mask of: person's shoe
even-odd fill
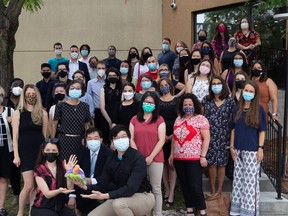
[[[7,216],[8,214],[8,212],[3,208],[1,209],[0,210],[0,216]]]
[[[19,203],[19,195],[14,195],[14,197],[12,201],[12,205],[18,205]]]

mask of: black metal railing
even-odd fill
[[[264,158],[261,165],[264,171],[269,178],[271,182],[275,188],[277,193],[277,199],[281,199],[282,187],[281,180],[284,173],[283,171],[285,160],[286,153],[286,149],[284,149],[282,135],[282,128],[281,124],[277,121],[273,121],[272,115],[269,111],[268,116],[268,126],[265,139],[264,150]]]

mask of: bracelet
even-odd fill
[[[272,116],[278,116],[277,113],[273,113]]]
[[[202,156],[201,154],[200,158],[206,158],[206,156]]]
[[[258,148],[260,148],[264,150],[264,146],[263,145],[259,145]]]

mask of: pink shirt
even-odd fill
[[[175,120],[174,127],[173,138],[174,136],[174,147],[175,145],[174,154],[174,159],[177,160],[200,160],[200,158],[202,147],[202,143],[203,139],[200,130],[209,130],[210,126],[208,120],[202,115],[197,115],[187,119],[179,117]]]
[[[139,122],[136,115],[131,119],[131,123],[134,127],[134,140],[138,149],[139,152],[143,154],[145,158],[149,156],[152,152],[156,145],[159,140],[158,133],[158,129],[159,125],[163,123],[164,119],[160,116],[158,118],[156,122],[152,123],[151,124],[149,119],[147,122]],[[163,150],[162,150],[154,157],[153,162],[164,162],[164,157]]]

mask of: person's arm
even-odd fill
[[[226,81],[226,77],[228,73],[228,69],[227,69],[221,74],[221,78],[222,77],[224,81]]]
[[[158,127],[158,141],[150,155],[145,159],[148,166],[151,164],[154,158],[162,149],[164,144],[165,144],[166,130],[166,126],[165,122],[162,122]]]
[[[58,124],[58,120],[52,120],[52,125],[50,133],[51,138],[55,138],[57,126]]]
[[[43,109],[42,120],[42,133],[45,138],[47,137],[48,123],[48,116],[47,112]]]
[[[272,79],[268,78],[266,82],[268,87],[269,94],[271,99],[272,105],[272,113],[277,114],[278,106],[278,89],[276,85]],[[278,120],[278,119],[277,115],[272,115],[273,119],[274,120]]]
[[[18,168],[20,165],[21,161],[19,155],[18,143],[19,133],[20,115],[20,114],[19,110],[17,110],[13,112],[12,118],[12,122],[13,140],[13,146],[14,158],[13,162]]]
[[[263,151],[264,145],[265,135],[265,131],[260,131],[259,134],[259,145],[257,153],[257,162],[261,162],[262,161],[264,156]]]
[[[188,81],[185,87],[185,92],[188,93],[192,93],[192,86],[193,88],[192,84],[194,83],[195,77],[194,77],[189,80]]]
[[[113,123],[108,114],[105,108],[105,95],[104,88],[101,88],[100,93],[100,110],[103,116],[108,123],[110,128],[112,127],[112,123]]]
[[[219,64],[220,74],[222,74],[222,60],[224,51],[222,51],[220,55]]]
[[[183,83],[179,82],[178,81],[175,87],[177,90],[180,90],[180,92],[174,96],[178,97],[182,96],[185,92],[185,85]]]
[[[188,69],[185,69],[184,74],[184,83],[186,84],[188,80]]]
[[[256,39],[256,43],[254,44],[255,48],[256,46],[260,46],[261,44],[261,39],[259,35],[258,35]]]
[[[131,135],[130,143],[131,147],[137,150],[138,150],[137,146],[134,140],[135,135],[134,134],[134,125],[130,122],[129,126],[129,130]]]
[[[210,130],[208,129],[201,129],[200,132],[203,140],[202,142],[202,146],[200,158],[200,162],[202,167],[206,167],[208,164],[206,158],[207,152],[209,147],[210,139]]]
[[[230,143],[230,150],[231,156],[233,160],[234,161],[235,161],[237,156],[236,153],[234,145],[235,133],[235,129],[233,129],[231,130]]]

